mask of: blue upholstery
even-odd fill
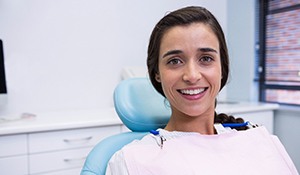
[[[115,109],[122,122],[132,131],[111,136],[99,142],[92,150],[89,154],[82,170],[81,175],[105,175],[107,164],[113,154],[127,144],[136,139],[141,139],[144,135],[148,134],[151,129],[163,128],[168,122],[171,112],[165,99],[165,98],[155,91],[148,78],[130,78],[119,83],[114,92],[114,99]]]
[[[159,94],[153,87],[149,79],[147,78],[133,78],[124,81],[119,84],[116,88],[114,94],[114,103],[116,111],[122,121],[130,130],[139,132],[148,131],[152,129],[156,129],[160,127],[164,127],[168,121],[170,116],[170,109],[167,102],[164,97]]]
[[[114,153],[120,149],[125,145],[136,139],[140,139],[145,135],[149,133],[147,132],[128,132],[116,135],[107,138],[98,143],[92,150],[89,154],[85,162],[85,164],[82,170],[81,175],[104,175],[105,173],[107,164],[109,160]]]

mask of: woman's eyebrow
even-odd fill
[[[167,52],[163,55],[163,58],[168,56],[171,55],[180,54],[184,52],[181,50],[171,50]],[[201,52],[211,52],[218,53],[215,49],[207,47],[208,48],[198,48],[197,50]]]
[[[171,55],[183,53],[183,51],[179,50],[171,50],[167,52],[163,55],[163,58],[168,56]]]
[[[212,48],[199,48],[198,51],[205,52],[213,52],[218,53],[217,50],[216,50]]]

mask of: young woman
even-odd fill
[[[208,145],[200,145],[208,140],[215,140],[218,135],[221,131],[215,127],[214,123],[232,123],[243,122],[242,118],[237,120],[224,114],[217,115],[215,111],[216,102],[216,98],[219,92],[225,85],[227,81],[229,72],[229,59],[224,35],[221,27],[215,17],[207,10],[201,7],[186,7],[170,13],[161,19],[155,27],[151,35],[148,50],[147,65],[150,79],[155,89],[169,101],[172,113],[169,121],[167,125],[164,129],[159,129],[146,136],[141,141],[136,141],[126,146],[115,154],[110,161],[107,170],[107,174],[114,174],[119,175],[124,174],[203,174],[226,173],[226,171],[218,170],[217,166],[224,165],[230,167],[232,162],[226,164],[226,160],[221,151],[220,154],[220,159],[207,154],[206,150],[210,150],[212,148],[200,149]],[[219,151],[217,147],[222,146],[217,144],[212,144]],[[236,163],[244,160],[239,158]],[[243,130],[248,128],[244,127],[239,129]],[[245,172],[240,172],[239,174],[245,174]],[[217,168],[209,168],[212,166]]]

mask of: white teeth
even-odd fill
[[[187,90],[180,90],[181,93],[189,95],[193,95],[198,94],[204,91],[206,89],[203,88],[201,89]]]

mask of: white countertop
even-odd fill
[[[109,109],[96,110],[92,110],[84,111],[86,110],[78,111],[63,111],[47,113],[35,114],[37,116],[30,118],[22,119],[11,121],[0,121],[0,135],[16,134],[38,132],[49,131],[69,129],[76,129],[80,128],[93,127],[115,125],[121,125],[122,123],[113,108]]]
[[[35,114],[37,116],[33,117],[19,120],[9,121],[0,121],[0,135],[18,134],[27,133],[39,132],[60,130],[69,129],[73,129],[91,127],[107,126],[112,125],[121,125],[122,123],[115,111],[113,107],[108,109],[83,111],[63,111],[47,113]],[[245,103],[241,102],[239,103],[222,103],[217,105],[216,111],[219,113],[226,113],[228,114],[243,113],[261,111],[270,110],[274,110],[280,107],[276,104],[256,103]]]

